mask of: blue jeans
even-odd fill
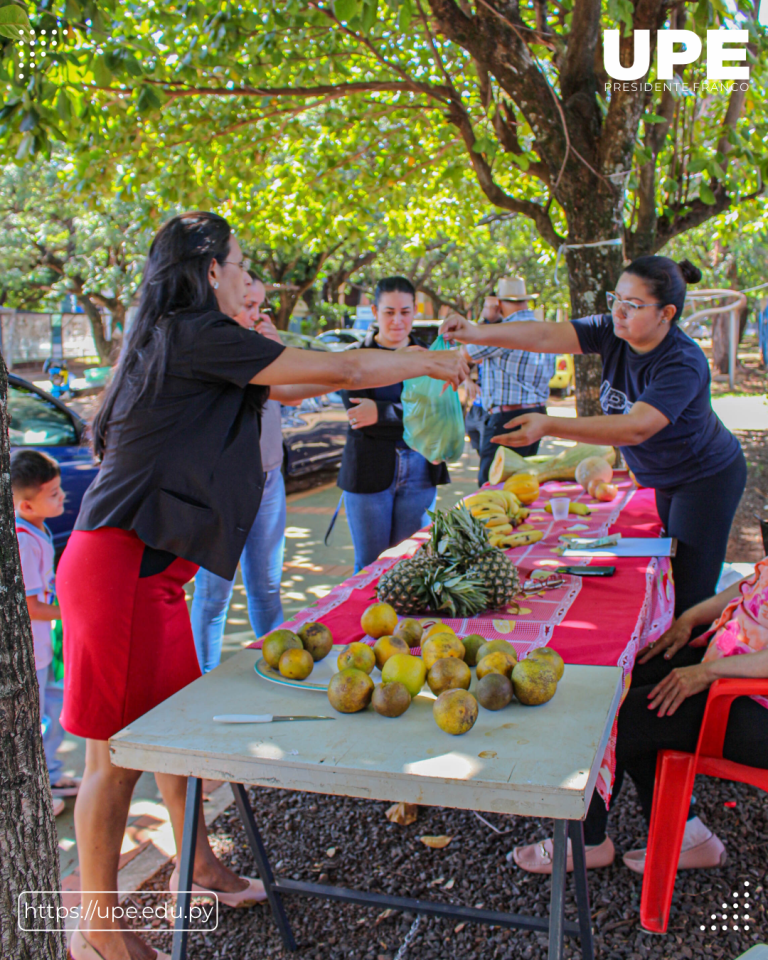
[[[63,704],[63,683],[54,681],[51,664],[36,671],[39,690],[41,723],[44,751],[51,785],[57,783],[60,778],[63,762],[56,757],[56,753],[64,738],[64,731],[60,724],[59,719]]]
[[[438,489],[430,482],[428,461],[414,450],[398,448],[395,475],[389,487],[380,493],[358,493],[344,492],[344,504],[355,552],[355,574],[371,563],[384,551],[406,539],[430,522],[426,510],[434,508]]]
[[[267,472],[263,494],[258,513],[246,541],[240,563],[246,593],[249,618],[254,632],[259,637],[276,628],[283,620],[280,592],[283,562],[286,519],[286,494],[281,468]],[[222,643],[228,608],[233,590],[234,580],[227,580],[201,568],[195,578],[195,587],[191,610],[192,629],[201,670],[205,673],[215,668],[220,663]]]

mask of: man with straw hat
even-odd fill
[[[555,371],[556,357],[552,355],[468,344],[464,347],[471,361],[483,364],[482,379],[482,405],[487,415],[481,439],[478,481],[480,486],[487,481],[490,467],[498,446],[490,442],[491,438],[503,432],[511,414],[518,415],[533,412],[546,413],[546,403],[549,396],[549,383]],[[499,279],[496,295],[486,298],[481,318],[487,323],[533,321],[537,319],[528,304],[539,297],[537,293],[527,294],[525,278],[516,277]],[[534,455],[538,450],[539,442],[515,449],[522,456]]]

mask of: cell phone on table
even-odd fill
[[[562,574],[568,574],[578,576],[587,576],[608,577],[614,575],[615,571],[615,566],[567,566],[557,568],[556,572]]]

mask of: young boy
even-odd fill
[[[55,601],[54,550],[52,535],[44,520],[63,514],[64,496],[60,480],[60,469],[57,462],[46,454],[30,449],[16,450],[11,459],[11,477],[21,564],[33,636],[36,671],[40,694],[40,711],[45,755],[51,783],[55,814],[62,812],[65,805],[62,797],[76,795],[81,780],[61,776],[62,762],[56,758],[56,752],[65,735],[59,723],[63,699],[62,687],[54,681],[51,669],[52,657],[51,620],[61,618],[60,609]]]

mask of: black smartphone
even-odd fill
[[[557,568],[556,572],[562,574],[568,574],[578,576],[600,576],[605,577],[612,576],[615,572],[615,566],[567,566]]]

